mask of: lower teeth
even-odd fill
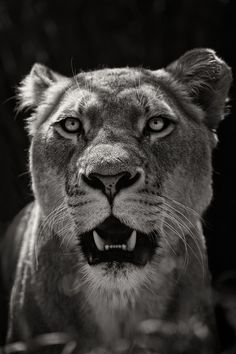
[[[125,251],[127,250],[127,246],[124,244],[120,245],[105,245],[105,250],[116,249],[121,249]]]
[[[93,234],[94,242],[96,246],[99,251],[114,249],[121,249],[124,251],[133,251],[135,247],[137,234],[136,230],[133,230],[130,236],[127,241],[127,244],[119,244],[115,245],[115,244],[110,245],[110,244],[105,245],[104,241],[95,230],[93,230]]]

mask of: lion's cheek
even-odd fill
[[[200,173],[197,171],[184,169],[182,165],[178,165],[171,173],[168,173],[162,187],[163,187],[163,194],[167,196],[171,199],[183,204],[190,208],[194,209],[197,213],[202,214],[209,204],[211,200],[212,196],[211,175],[211,170],[206,173]],[[178,186],[178,188],[175,187]]]
[[[57,170],[51,165],[50,161],[47,157],[47,152],[43,145],[40,146],[36,138],[31,144],[30,153],[30,167],[32,178],[32,188],[35,195],[46,215],[56,208],[57,206],[63,202],[63,190],[65,176]],[[40,160],[40,164],[38,163]]]

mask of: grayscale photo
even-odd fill
[[[235,96],[234,71],[236,67],[233,0],[140,0],[94,1],[0,0],[0,110],[1,184],[0,203],[0,354],[236,354],[236,247],[234,226],[235,156]]]

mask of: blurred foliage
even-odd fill
[[[1,221],[10,220],[14,214],[32,198],[27,163],[27,151],[29,143],[23,128],[24,122],[24,114],[16,114],[14,108],[16,104],[15,95],[15,87],[28,72],[35,62],[42,62],[55,70],[67,75],[83,70],[107,66],[111,67],[122,66],[142,66],[154,69],[164,66],[188,50],[195,47],[212,47],[235,69],[236,63],[236,43],[234,37],[235,17],[233,9],[233,0],[98,0],[56,0],[0,0],[0,152],[0,164],[2,173],[0,175],[0,199]],[[234,137],[235,123],[231,116],[222,125],[219,131],[220,143],[214,159],[215,172],[215,196],[213,204],[207,215],[206,233],[208,238],[210,265],[213,271],[213,279],[224,270],[235,268],[235,250],[233,246],[234,218],[234,203],[233,192],[235,188],[235,174],[232,159],[227,158],[235,149],[235,141]],[[230,96],[234,97],[234,87]]]

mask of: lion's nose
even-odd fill
[[[82,177],[85,182],[91,187],[96,189],[100,189],[104,194],[106,194],[109,199],[113,199],[116,194],[122,189],[126,188],[132,185],[139,179],[141,175],[140,172],[136,172],[133,176],[130,172],[125,171],[114,175],[105,175],[97,173],[91,173],[87,176],[83,175]]]

